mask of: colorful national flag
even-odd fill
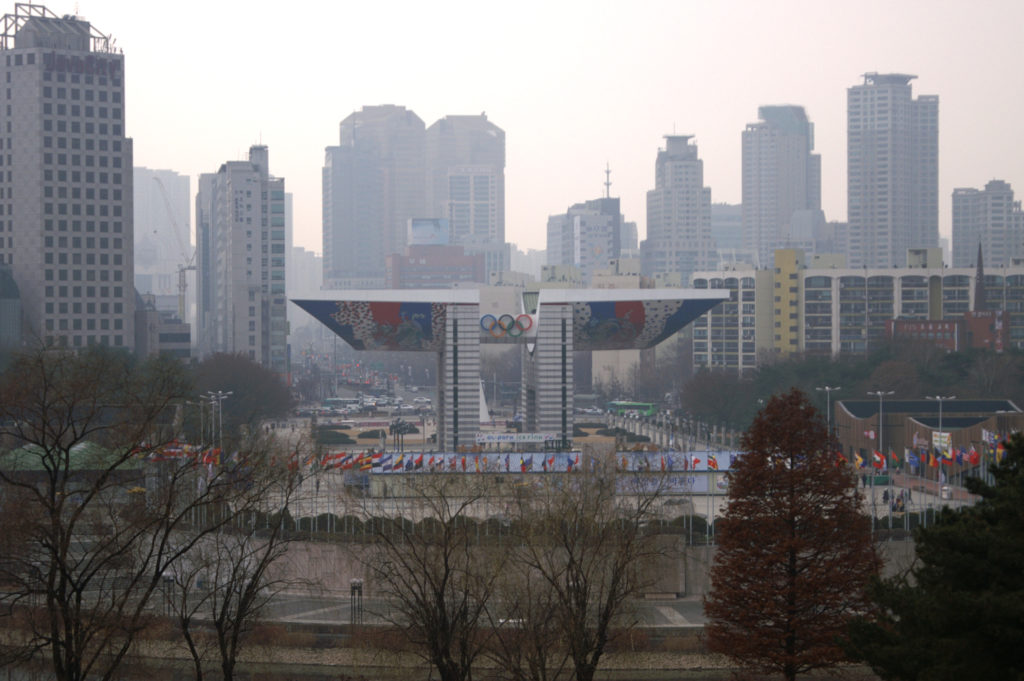
[[[718,470],[718,465],[717,458],[713,454],[709,454],[707,458],[707,464],[708,468],[714,470]]]
[[[968,460],[971,465],[976,466],[980,464],[981,457],[974,446],[972,445],[968,456]]]
[[[872,428],[872,430],[865,430],[864,432],[864,436],[869,439],[874,440],[875,438],[875,432]]]
[[[872,465],[877,469],[883,469],[885,466],[885,458],[883,454],[876,450],[873,450],[873,458]]]
[[[867,464],[863,457],[858,453],[854,455],[855,457],[856,464],[858,468],[865,468]]]
[[[695,470],[698,464],[700,464],[701,460],[700,458],[694,456],[693,458],[692,456],[692,463],[691,467]]]
[[[928,463],[929,467],[937,468],[939,464],[938,465],[938,460],[935,456],[933,451],[928,451]]]
[[[901,462],[900,458],[897,456],[892,448],[890,448],[889,453],[890,458],[894,465],[898,466]]]
[[[908,448],[905,448],[905,459],[906,463],[910,466],[916,467],[920,465],[920,460],[917,455]]]
[[[847,458],[843,455],[841,451],[835,451],[836,459],[835,465],[838,467],[849,463]]]
[[[415,465],[414,467],[418,470],[423,468],[424,453],[420,453],[418,457],[415,460]]]

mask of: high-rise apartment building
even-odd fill
[[[607,197],[573,205],[563,214],[550,216],[547,225],[547,265],[573,265],[579,268],[584,283],[589,286],[596,271],[609,266],[610,261],[620,259],[624,247],[629,250],[631,233],[627,233],[626,223],[620,209],[620,199]],[[635,249],[635,237],[631,245]]]
[[[760,265],[767,266],[772,263],[772,252],[778,248],[791,247],[804,240],[800,227],[807,213],[821,211],[821,158],[814,152],[814,130],[803,108],[798,106],[763,106],[758,109],[759,122],[748,124],[742,135],[742,217],[746,249],[756,254]]]
[[[952,258],[954,267],[968,267],[976,265],[978,248],[980,244],[985,265],[998,267],[1012,264],[1014,259],[1024,257],[1024,214],[1021,209],[1021,201],[1014,201],[1014,192],[1007,182],[1000,180],[991,180],[982,191],[974,188],[956,188],[952,197]]]
[[[862,84],[848,88],[848,260],[851,267],[883,267],[904,266],[907,249],[938,247],[938,97],[923,95],[913,99],[910,82],[916,75],[867,73]]]
[[[134,342],[132,141],[125,134],[124,55],[114,49],[112,39],[96,30],[87,20],[71,16],[59,17],[40,5],[16,4],[15,14],[4,16],[0,62],[7,95],[0,114],[0,261],[9,264],[21,296],[28,341],[75,348],[98,344],[132,349]]]
[[[323,260],[325,285],[330,286],[332,281],[364,281],[371,287],[383,287],[386,257],[405,250],[408,220],[427,216],[425,168],[425,129],[423,121],[413,112],[402,106],[382,105],[364,107],[345,118],[340,125],[340,145],[326,148],[323,172]]]
[[[197,334],[199,355],[203,357],[215,353],[241,354],[280,374],[287,372],[285,192],[285,179],[272,177],[269,172],[269,154],[267,146],[252,146],[247,161],[230,161],[222,165],[217,173],[201,175],[196,199],[198,306]]]
[[[641,246],[644,274],[650,276],[661,273],[679,273],[685,282],[693,271],[713,268],[717,261],[711,233],[711,190],[703,185],[703,164],[699,157],[696,144],[691,143],[692,135],[667,135],[665,148],[658,151],[655,167],[655,188],[647,193],[647,237]]]

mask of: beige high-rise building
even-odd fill
[[[710,269],[718,263],[711,232],[711,189],[703,185],[703,163],[699,157],[697,146],[691,142],[693,137],[688,135],[667,135],[665,148],[658,151],[655,167],[655,188],[647,193],[647,237],[641,246],[644,275],[651,276],[661,273],[679,273],[685,282],[694,271]]]
[[[862,84],[848,89],[848,258],[851,267],[897,267],[905,265],[907,249],[938,247],[938,97],[923,95],[913,99],[910,82],[916,75],[867,73]]]
[[[59,17],[40,5],[16,4],[15,13],[4,17],[4,32],[0,38],[0,68],[6,87],[6,106],[0,109],[0,151],[4,160],[0,188],[0,262],[9,264],[21,295],[27,342],[76,348],[96,344],[134,349],[133,224],[132,141],[126,136],[125,113],[124,55],[113,47],[112,39],[96,30],[88,21],[72,16]]]

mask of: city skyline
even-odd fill
[[[848,7],[796,1],[766,6],[749,2],[653,4],[627,8],[607,3],[521,4],[469,24],[465,5],[317,8],[317,14],[285,13],[268,3],[202,7],[186,1],[172,11],[141,14],[137,6],[115,1],[77,5],[79,13],[111,35],[129,56],[130,112],[127,134],[135,139],[135,166],[171,169],[194,177],[225,158],[241,158],[252,143],[275,148],[275,167],[295,195],[295,245],[321,251],[321,172],[324,148],[336,143],[339,122],[362,106],[391,103],[407,107],[425,120],[483,112],[507,134],[506,237],[522,248],[544,248],[546,219],[582,197],[603,195],[605,163],[611,166],[612,195],[621,197],[623,214],[646,234],[645,195],[654,186],[653,162],[666,134],[693,134],[705,165],[705,181],[717,202],[740,202],[741,133],[763,105],[802,105],[815,125],[815,149],[822,157],[822,206],[829,221],[846,219],[846,91],[867,72],[916,74],[915,93],[941,97],[939,207],[941,236],[950,236],[952,189],[981,186],[994,178],[1024,187],[1024,159],[1011,151],[1024,143],[1024,132],[1015,127],[1014,30],[1024,18],[1024,6],[1010,2],[987,2],[983,8],[952,3],[865,3]],[[251,47],[253,36],[266,36],[267,49],[246,51],[253,68],[231,72],[231,77],[210,77],[209,64],[237,58],[239,46]],[[49,3],[56,14],[75,13],[74,2]],[[181,37],[187,35],[194,49],[182,52]]]

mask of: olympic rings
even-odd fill
[[[510,314],[502,314],[499,318],[491,314],[487,314],[480,318],[480,325],[483,330],[489,332],[492,337],[497,338],[501,338],[507,336],[511,338],[518,337],[533,327],[533,320],[531,316],[527,314],[520,314],[517,318]]]

